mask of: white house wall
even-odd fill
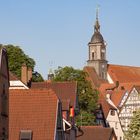
[[[109,124],[110,127],[115,129],[114,130],[114,131],[117,137],[117,140],[123,140],[124,135],[121,127],[120,121],[118,115],[117,110],[112,110],[115,111],[114,115],[111,115],[111,109],[108,114],[107,119],[106,119]]]

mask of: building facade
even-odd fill
[[[9,123],[9,110],[8,112],[9,108],[9,78],[8,63],[7,53],[5,49],[1,49],[0,60],[0,91],[1,95],[0,98],[0,114],[1,112],[0,119],[0,140],[8,140],[9,134],[8,121]]]

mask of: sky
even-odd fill
[[[0,44],[14,44],[12,45],[20,46],[25,53],[36,61],[35,70],[42,74],[42,76],[47,80],[47,75],[50,69],[56,70],[59,66],[71,66],[78,69],[82,69],[87,63],[86,62],[88,59],[88,44],[94,32],[94,25],[96,17],[96,8],[99,4],[99,20],[101,28],[101,33],[107,43],[107,57],[108,63],[114,64],[125,65],[140,66],[140,9],[140,1],[138,0],[81,0],[0,0]]]

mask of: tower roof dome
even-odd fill
[[[94,32],[94,33],[91,39],[91,43],[103,43],[104,41],[103,37],[100,32]]]

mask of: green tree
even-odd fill
[[[79,126],[85,126],[94,125],[95,123],[95,117],[92,112],[85,111],[81,109],[79,114],[76,118],[76,124]]]
[[[34,70],[35,65],[35,61],[23,52],[23,51],[19,46],[9,45],[4,45],[0,44],[0,48],[4,47],[5,48],[6,48],[8,56],[9,70],[13,73],[19,77],[21,77],[21,67],[24,62],[28,67],[30,67]],[[41,75],[42,74],[37,74],[40,76],[35,76],[34,74],[33,79],[35,81],[43,81],[43,79]]]
[[[63,68],[62,67],[58,67],[57,71],[56,69],[55,72],[54,81],[77,81],[78,89],[78,98],[80,110],[79,116],[78,114],[77,119],[77,124],[80,125],[81,125],[82,122],[82,125],[93,125],[94,123],[95,118],[94,113],[93,113],[96,108],[97,104],[98,96],[98,92],[97,90],[93,90],[89,81],[86,80],[86,73],[82,70],[72,68],[74,67],[69,67],[67,66]]]
[[[44,80],[40,73],[36,72],[34,72],[32,77],[32,81],[35,82],[40,82],[44,81]]]
[[[130,124],[128,131],[127,131],[125,136],[127,140],[140,140],[140,110],[139,110],[135,112],[131,121]]]

